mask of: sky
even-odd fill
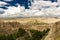
[[[26,9],[30,9],[29,8],[28,6],[31,6],[31,2],[27,0],[0,0],[1,1],[8,3],[9,4],[4,5],[7,6],[18,6],[16,5],[17,3],[20,4],[22,7],[23,5]],[[51,0],[53,2],[58,0]],[[3,8],[8,9],[5,7],[0,7]],[[27,4],[29,3],[30,5]]]
[[[60,10],[59,12],[60,9],[59,4],[55,1],[54,0],[50,1],[35,1],[31,3],[31,1],[25,0],[0,0],[0,18],[10,18],[23,17],[32,17],[36,16],[43,17],[60,17]],[[56,10],[55,11],[55,9],[56,9]]]
[[[21,6],[24,6],[27,10],[29,7],[28,7],[28,0],[0,0],[4,2],[9,3],[4,6],[18,6],[16,5],[17,3],[20,4]],[[8,4],[10,4],[8,5]]]

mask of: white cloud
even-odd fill
[[[14,1],[12,0],[3,0],[6,1]]]
[[[2,7],[8,3],[0,1],[0,7]]]
[[[30,8],[31,9],[25,9],[23,5],[23,7],[18,4],[17,3],[17,7],[13,6],[9,6],[8,9],[4,10],[5,12],[3,15],[2,13],[0,17],[4,17],[2,18],[9,17],[27,17],[36,16],[49,17],[60,17],[57,15],[60,15],[60,7],[55,7],[59,4],[58,3],[54,3],[47,1],[48,2],[44,1],[40,1],[38,2],[34,2]],[[49,8],[44,8],[48,6],[49,6]]]
[[[4,2],[0,1],[0,5],[6,4],[8,3]]]
[[[20,16],[20,12],[21,14],[24,9],[25,11],[25,8],[20,6],[19,4],[18,7],[13,6],[9,6],[8,9],[4,10],[6,12],[4,14],[0,14],[3,16],[0,16],[5,18],[6,17],[16,17]]]

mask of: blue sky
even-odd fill
[[[45,1],[40,1],[40,2],[38,1],[38,2],[37,1],[32,4],[32,6],[31,6],[31,1],[28,1],[28,0],[0,0],[0,18],[6,18],[6,17],[31,17],[31,16],[47,16],[48,17],[48,16],[59,16],[60,15],[60,7],[57,8],[55,6],[57,6],[58,5],[58,3],[56,3],[57,0],[51,0],[51,2],[50,1],[47,1],[45,0]],[[46,11],[47,14],[45,14],[44,12],[42,12],[42,10],[40,10],[42,8],[44,9],[44,7],[46,7],[49,6],[49,8],[45,10],[43,10],[43,11]],[[45,5],[44,7],[42,6]],[[51,12],[49,10],[51,10]],[[36,9],[36,10],[33,10]],[[55,10],[55,11],[52,10]],[[41,3],[41,4],[40,3]],[[29,5],[28,5],[29,4]],[[51,7],[52,7],[52,8]],[[54,7],[55,7],[55,8]],[[55,9],[56,9],[56,10]],[[55,11],[56,11],[56,12]],[[58,11],[59,11],[59,12]],[[47,12],[48,12],[48,13]],[[51,13],[51,14],[50,14]],[[57,13],[57,14],[56,14]],[[48,15],[47,15],[48,14]]]
[[[28,0],[0,0],[1,1],[8,3],[8,4],[2,7],[0,7],[0,8],[8,9],[5,6],[17,6],[16,4],[18,3],[18,4],[20,4],[21,6],[25,6],[26,9],[29,9],[29,7],[28,7],[28,3],[30,3],[30,6],[31,6],[31,2],[30,1],[28,2]],[[53,2],[58,0],[51,0]],[[9,5],[8,5],[9,4]]]
[[[28,9],[29,7],[28,7],[28,0],[9,0],[9,1],[8,0],[0,0],[1,1],[8,3],[7,5],[4,6],[16,6],[17,3],[20,4],[21,6],[25,6],[25,8],[27,8]],[[5,8],[5,7],[2,7],[2,8]],[[30,3],[31,4],[31,2]],[[9,5],[8,5],[9,4]]]

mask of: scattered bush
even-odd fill
[[[18,38],[20,36],[24,36],[26,32],[24,29],[20,28],[19,29],[17,33]]]
[[[30,32],[32,36],[31,38],[27,32],[26,34],[26,31],[24,29],[20,28],[19,29],[17,32],[11,34],[5,35],[0,34],[0,40],[15,40],[20,37],[24,37],[25,39],[26,40],[41,40],[46,34],[47,36],[47,32],[48,33],[50,29],[45,30],[41,31],[35,30],[30,30]]]
[[[7,40],[7,39],[6,35],[0,34],[0,40]]]
[[[41,40],[46,34],[47,36],[47,32],[48,33],[50,29],[48,29],[46,30],[41,31],[35,30],[30,30],[30,31],[32,35],[32,40]]]
[[[15,40],[19,37],[24,36],[26,32],[25,31],[24,29],[20,28],[18,28],[20,29],[16,32],[12,34],[8,34],[6,37],[6,35],[2,35],[1,33],[0,37],[0,40]]]

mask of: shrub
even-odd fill
[[[46,30],[41,31],[35,30],[30,30],[30,31],[32,35],[32,40],[41,40],[46,34],[47,36],[47,32],[48,33],[50,29],[48,29]]]
[[[0,34],[0,40],[7,40],[6,36],[2,34]]]
[[[17,32],[10,34],[6,35],[8,36],[0,34],[0,40],[15,40],[19,37],[24,36],[26,32],[25,31],[24,29],[20,28],[19,29]]]
[[[7,40],[16,40],[15,36],[12,34],[11,34],[7,36]]]
[[[18,38],[20,36],[24,36],[26,32],[24,29],[20,28],[19,29],[17,33]]]
[[[0,34],[0,40],[15,40],[20,37],[25,37],[25,40],[41,40],[46,34],[47,36],[47,32],[48,33],[50,29],[45,30],[41,31],[35,30],[30,30],[30,32],[32,36],[31,38],[28,33],[25,32],[27,31],[23,30],[25,29],[19,28],[17,32],[7,35],[8,36]]]

